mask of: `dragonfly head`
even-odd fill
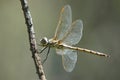
[[[41,39],[40,40],[40,45],[45,46],[49,43],[48,39],[45,37]]]

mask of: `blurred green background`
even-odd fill
[[[71,73],[65,72],[62,66],[61,57],[62,56],[56,55],[56,54],[54,49],[51,49],[48,60],[45,62],[44,67],[45,72],[48,80],[120,80],[120,35],[120,0],[28,0],[29,6],[32,16],[34,24],[36,35],[37,42],[39,42],[39,39],[45,36],[49,38],[53,37],[58,21],[59,15],[61,9],[64,5],[68,4],[70,5],[72,9],[73,21],[80,18],[83,22],[84,23],[83,36],[80,42],[77,46],[94,50],[107,53],[108,54],[112,56],[110,58],[106,58],[79,52],[78,57],[78,61],[75,68]],[[19,0],[0,0],[0,80],[38,80],[38,76],[37,76],[34,64],[29,47],[28,36],[23,14],[21,9],[21,5]]]

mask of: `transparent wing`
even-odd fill
[[[70,45],[74,45],[77,44],[80,40],[82,36],[83,24],[81,20],[77,20],[75,21],[74,21],[68,31],[63,38],[62,41],[63,42]]]
[[[54,39],[56,39],[61,40],[70,26],[72,23],[72,16],[71,7],[69,5],[65,5],[62,9],[61,11],[59,20],[56,30],[54,37]]]
[[[61,55],[62,55],[62,60],[64,69],[68,72],[71,72],[74,68],[76,64],[77,60],[77,52],[69,49],[60,50],[62,49],[57,49],[57,53]]]

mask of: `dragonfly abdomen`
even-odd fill
[[[109,57],[108,55],[103,53],[91,50],[83,48],[76,47],[70,46],[64,46],[67,48],[79,51],[83,51],[84,52],[89,53],[100,56]]]

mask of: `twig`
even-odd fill
[[[30,49],[32,53],[32,57],[34,61],[36,69],[38,75],[40,80],[46,80],[46,79],[43,69],[41,61],[41,59],[38,54],[36,41],[35,38],[35,34],[33,25],[32,18],[30,12],[28,8],[27,0],[20,0],[22,8],[24,15],[25,20],[27,27],[29,37]]]

